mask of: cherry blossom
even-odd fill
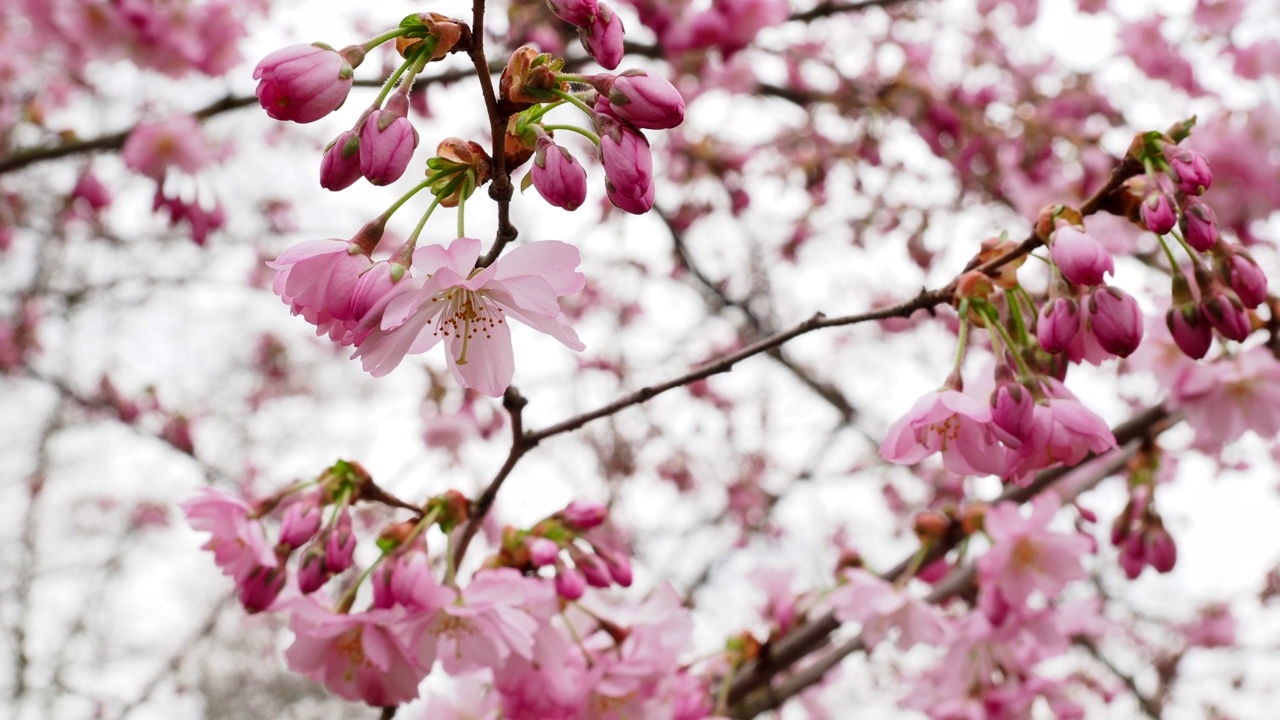
[[[500,396],[511,383],[515,367],[507,317],[513,317],[579,351],[584,348],[573,329],[563,322],[557,298],[580,291],[586,280],[576,269],[579,259],[577,248],[555,241],[533,242],[511,250],[489,267],[475,270],[481,242],[461,237],[446,248],[435,245],[420,248],[414,253],[413,270],[421,275],[417,279],[401,281],[387,297],[381,325],[362,342],[353,357],[360,357],[365,370],[378,377],[388,374],[409,353],[422,353],[447,338],[447,358],[450,369],[461,384],[491,396]]]

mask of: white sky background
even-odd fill
[[[422,449],[418,414],[425,380],[413,361],[376,383],[351,362],[308,338],[310,328],[267,292],[248,293],[239,285],[256,261],[249,238],[271,254],[306,238],[348,236],[399,194],[365,185],[334,195],[315,183],[321,145],[348,125],[374,90],[356,90],[339,114],[310,126],[281,126],[272,147],[258,140],[274,123],[252,108],[210,123],[212,136],[236,139],[236,158],[202,182],[228,205],[233,226],[205,252],[173,241],[163,250],[163,276],[192,281],[166,288],[128,282],[67,326],[54,326],[50,346],[62,350],[38,364],[91,388],[105,368],[127,393],[154,382],[164,404],[197,410],[196,448],[234,478],[252,463],[261,492],[318,471],[339,457],[358,461],[405,498],[419,498],[454,486],[469,492],[487,480],[502,459],[506,439],[468,447],[458,469]],[[93,589],[92,570],[107,560],[121,519],[85,498],[178,502],[206,481],[198,467],[124,429],[99,424],[60,436],[39,522],[42,568],[29,630],[37,655],[32,680],[65,635],[67,619]],[[604,196],[599,170],[593,167],[588,207],[574,214],[543,208],[533,191],[513,206],[522,239],[567,239],[582,248],[587,276],[609,279],[611,292],[634,298],[647,311],[638,330],[619,340],[597,319],[577,327],[589,350],[643,368],[628,384],[670,377],[736,337],[731,319],[705,320],[700,294],[676,283],[617,270],[630,259],[666,268],[671,244],[656,217],[627,218],[603,227],[589,211]],[[1179,568],[1166,577],[1147,573],[1125,591],[1137,607],[1156,618],[1187,619],[1198,604],[1254,594],[1266,569],[1280,561],[1275,467],[1228,474],[1198,458],[1185,460],[1178,481],[1161,492],[1161,510],[1179,542]],[[754,563],[797,568],[797,587],[821,586],[829,580],[829,530],[843,524],[874,566],[886,567],[911,549],[881,506],[879,479],[894,476],[908,495],[924,491],[903,472],[874,467],[851,477],[849,467],[866,461],[874,445],[845,431],[820,458],[812,480],[779,507],[778,522],[796,531],[786,540],[731,558],[700,597],[716,611],[699,617],[698,650],[710,649],[749,620],[754,602],[740,579]],[[69,685],[112,700],[107,717],[132,698],[231,587],[197,548],[200,539],[178,522],[173,530],[142,535],[128,547],[121,584],[98,591],[94,616],[109,633],[103,663],[85,645],[74,648],[91,660],[74,668]],[[756,446],[778,458],[768,480],[775,490],[808,464],[830,425],[830,412],[761,357],[712,382],[724,395],[758,398],[725,420],[676,394],[615,418],[622,433],[635,436],[653,422],[667,434],[633,448],[646,471],[682,445],[702,454],[694,469],[719,482],[735,473],[733,452]],[[851,256],[838,227],[823,228],[799,267],[770,267],[778,324],[785,326],[820,309],[830,313],[864,310],[873,290],[896,290],[900,298],[945,280],[987,235],[1006,229],[1021,237],[1028,224],[1006,213],[969,213],[930,231],[930,244],[947,251],[935,277],[924,278],[913,267],[889,278],[880,268],[903,257],[891,243]],[[926,326],[919,335],[891,338],[871,352],[859,351],[874,335],[860,327],[796,341],[793,351],[858,402],[873,436],[945,375],[952,347],[939,328]],[[225,82],[183,84],[181,108],[195,108],[227,91],[252,93],[251,68],[262,55],[291,42],[322,40],[338,46],[361,39],[347,30],[360,17],[374,30],[420,8],[406,3],[283,2],[244,46],[245,66]],[[708,560],[725,553],[734,539],[721,529],[647,540],[647,529],[691,527],[719,507],[720,494],[710,491],[685,499],[646,472],[622,488],[618,512],[635,530],[647,555],[686,581]],[[594,456],[576,441],[559,437],[527,456],[499,498],[500,520],[527,524],[578,496],[605,497]],[[525,421],[536,428],[616,396],[619,389],[598,374],[573,374],[574,354],[533,332],[516,332],[517,385],[531,401]],[[1169,720],[1201,716],[1191,695],[1203,694],[1248,717],[1247,695],[1274,697],[1276,620],[1238,601],[1250,673],[1239,700],[1226,697],[1228,673],[1243,665],[1196,657],[1186,665],[1185,703],[1169,709]],[[745,222],[711,221],[695,228],[689,239],[697,260],[742,292],[750,239],[772,248],[799,206],[793,189],[772,206],[760,195]],[[306,398],[273,403],[241,428],[237,400],[248,388],[237,368],[251,354],[257,333],[269,329],[288,339],[300,377],[327,399],[320,417]],[[71,117],[86,136],[124,126],[141,97],[167,112],[179,84],[104,67],[120,100]],[[447,134],[483,139],[474,81],[429,92],[434,119],[416,123],[422,137],[415,168]],[[1065,2],[1049,2],[1038,30],[1042,45],[1087,65],[1114,51],[1108,27],[1068,18]],[[112,220],[157,232],[145,213],[149,187],[119,171],[118,157],[102,157],[95,166],[120,191]],[[24,385],[0,403],[0,432],[25,449],[49,394]],[[268,192],[294,201],[298,231],[287,237],[248,237],[261,230],[234,211]],[[834,708],[849,697],[870,717],[887,717],[897,690],[868,691],[863,658],[847,664],[848,681],[827,692]],[[80,255],[103,277],[135,276],[153,259],[143,252],[104,251],[89,244]],[[132,719],[200,717],[201,698],[177,693],[166,683]],[[737,106],[712,95],[690,106],[689,124],[711,131],[738,117]],[[1156,87],[1134,102],[1132,121],[1163,128],[1180,115]],[[26,503],[16,482],[0,483],[0,526],[19,527]],[[908,141],[893,151],[917,158],[944,203],[948,169]],[[491,239],[490,203],[481,192],[468,213],[469,235]],[[1124,502],[1114,480],[1087,501],[1105,520]],[[1139,75],[1126,60],[1102,74],[1117,92],[1132,92]],[[0,476],[22,478],[30,456],[0,449]],[[452,239],[453,213],[441,210],[423,239]],[[1088,398],[1113,422],[1126,415],[1115,394]],[[54,705],[54,717],[90,717],[87,703]],[[415,203],[394,220],[397,234],[406,235],[423,203]],[[429,9],[468,19],[470,5],[454,0]],[[46,717],[49,707],[33,702],[15,710],[15,719]],[[1262,457],[1269,445],[1250,438],[1237,451],[1241,457]],[[662,578],[652,566],[639,568],[637,587],[651,587]],[[970,12],[960,0],[937,4],[960,21]],[[1175,15],[1189,10],[1191,2],[1144,4]],[[870,677],[886,678],[883,650],[872,656]],[[37,170],[41,177],[63,178],[78,165]],[[1120,699],[1107,717],[1130,717],[1133,703]],[[1142,285],[1135,269],[1121,266],[1120,282]],[[1113,551],[1104,547],[1099,562],[1114,579]],[[1073,388],[1081,392],[1094,373],[1077,373]],[[191,683],[201,670],[192,664],[177,675]],[[367,77],[380,58],[374,54],[356,76]],[[438,371],[444,364],[438,350],[425,360]],[[0,677],[11,677],[8,656],[0,659]],[[1265,253],[1272,277],[1280,277],[1273,254]],[[901,362],[885,367],[879,347]],[[1115,137],[1109,150],[1121,151],[1128,138]],[[659,186],[660,204],[677,190]],[[235,627],[234,609],[221,626]]]

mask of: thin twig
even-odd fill
[[[468,519],[457,540],[454,553],[454,568],[459,567],[471,540],[475,535],[492,506],[501,487],[523,455],[537,445],[538,440],[530,440],[523,428],[522,411],[527,401],[515,387],[509,387],[503,396],[503,406],[510,415],[512,431],[512,444],[503,465],[479,497],[470,506]]]

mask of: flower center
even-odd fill
[[[467,618],[452,615],[443,611],[438,615],[431,632],[439,637],[444,637],[455,641],[478,634],[480,630]]]
[[[957,440],[960,432],[960,422],[957,416],[953,414],[942,421],[934,423],[927,427],[927,432],[931,432],[938,436],[941,444],[940,449],[943,452],[947,451],[949,442]]]
[[[478,292],[455,287],[442,295],[433,296],[432,302],[445,302],[444,309],[437,318],[435,334],[447,337],[461,337],[463,345],[455,362],[459,365],[466,365],[470,340],[480,333],[487,339],[491,338],[491,330],[504,322],[501,308],[489,303],[486,297]]]
[[[348,662],[348,674],[356,668],[365,665],[366,659],[362,644],[362,634],[363,626],[357,626],[340,636],[334,645],[336,652]]]
[[[1031,570],[1039,567],[1039,563],[1038,550],[1035,542],[1026,537],[1018,540],[1012,551],[1011,558],[1013,565],[1021,570]]]

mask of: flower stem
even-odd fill
[[[564,130],[577,133],[591,140],[597,146],[601,143],[598,136],[593,133],[582,128],[570,125],[543,125],[544,130]]]
[[[414,53],[401,64],[387,79],[374,102],[373,107],[381,107],[386,98],[395,87],[404,73],[414,67],[418,67],[418,62],[424,55],[429,56],[434,44],[431,49],[424,48]],[[410,77],[416,74],[416,70]]]
[[[429,181],[423,181],[412,188],[397,200],[380,216],[384,222],[390,218],[402,205],[422,190],[429,186]]]
[[[1158,241],[1166,256],[1174,273],[1180,272],[1179,269],[1179,264],[1163,236],[1157,236]]]
[[[595,117],[595,111],[589,106],[585,104],[582,100],[571,94],[558,89],[553,89],[550,93],[565,100],[576,106],[591,117]]]
[[[367,52],[380,45],[388,41],[408,34],[417,28],[412,27],[396,27],[381,34],[377,35],[363,43],[359,46]]]
[[[1023,378],[1030,378],[1034,376],[1019,352],[1016,351],[1017,346],[1009,335],[1008,332],[998,318],[993,319],[988,317],[987,327],[994,327],[998,333],[1007,345]]]
[[[954,360],[952,374],[958,377],[964,359],[968,338],[969,328],[968,311],[970,306],[970,302],[967,298],[962,300],[959,308],[960,320],[960,324],[958,342]]]
[[[382,562],[389,554],[383,553],[363,571],[357,580],[344,594],[335,608],[335,612],[342,614],[348,613],[353,605],[360,586],[367,580],[372,573]]]
[[[419,236],[433,212],[440,203],[440,199],[436,196],[412,232],[407,241],[409,245],[415,247]]]
[[[460,194],[459,199],[457,217],[457,238],[465,237],[465,206],[470,187],[469,178],[463,181],[464,185]]]

